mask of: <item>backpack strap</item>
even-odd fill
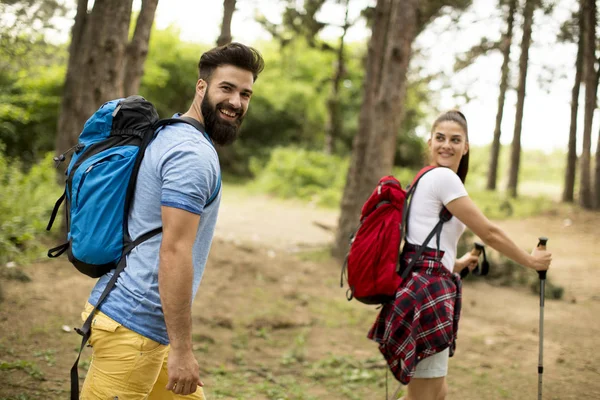
[[[162,227],[148,232],[142,235],[125,247],[120,260],[112,276],[88,317],[84,323],[81,329],[75,327],[75,331],[82,336],[82,340],[78,356],[70,372],[71,380],[71,400],[79,400],[79,389],[78,364],[82,352],[91,335],[91,325],[97,309],[104,300],[115,285],[120,273],[126,268],[126,255],[134,248],[138,245],[156,235],[162,231]]]
[[[165,126],[174,124],[179,123],[185,123],[192,126],[206,136],[205,128],[203,124],[199,121],[193,118],[184,116],[179,117],[162,119],[156,122],[155,127],[155,131]]]
[[[406,278],[414,266],[417,261],[422,255],[429,241],[435,236],[437,242],[436,255],[439,251],[441,234],[443,228],[443,224],[451,219],[453,216],[445,206],[440,210],[439,219],[437,223],[419,248],[415,256],[407,267],[402,272],[401,277],[403,281]],[[412,183],[408,188],[403,209],[402,222],[400,228],[401,238],[404,238],[404,242],[407,243],[408,229],[408,216],[410,211],[410,207],[412,203],[412,197],[416,188],[417,184],[424,175],[437,167],[428,166],[421,169],[414,179]],[[401,256],[398,256],[397,271],[399,274],[401,267]]]
[[[414,258],[412,258],[408,266],[402,271],[401,276],[402,280],[406,279],[406,278],[418,260],[422,255],[426,248],[426,245],[433,237],[435,234],[438,238],[442,230],[444,222],[441,218],[436,225],[426,238],[424,242],[419,248]],[[397,268],[397,272],[399,272],[400,265],[400,261],[401,255],[399,261]],[[439,248],[439,241],[438,243],[438,250]]]
[[[430,166],[426,166],[420,170],[413,180],[413,182],[407,187],[407,191],[403,211],[401,230],[401,239],[402,238],[406,239],[408,232],[408,217],[412,201],[410,201],[418,183],[423,176],[427,173],[437,167]],[[403,228],[404,232],[402,232]]]
[[[206,132],[204,124],[197,120],[193,118],[185,116],[180,116],[178,117],[159,120],[155,125],[155,130],[157,134],[159,129],[165,126],[174,124],[179,123],[185,123],[192,126],[197,130],[202,133],[207,140],[214,146],[214,144]]]
[[[58,211],[66,196],[66,187],[63,193],[56,202],[52,212],[51,215],[49,222],[46,229],[48,231],[50,231],[51,227],[52,227],[58,212]]]

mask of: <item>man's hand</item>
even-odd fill
[[[179,352],[171,348],[169,352],[167,364],[168,382],[166,389],[178,395],[188,395],[193,393],[197,390],[197,386],[203,386],[199,376],[199,365],[192,352],[188,351]]]

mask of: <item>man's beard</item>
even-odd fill
[[[203,100],[201,106],[201,110],[204,120],[204,122],[207,133],[213,141],[222,146],[233,143],[237,138],[239,129],[243,120],[242,109],[236,109],[230,106],[225,102],[222,102],[216,105],[213,105],[208,95],[206,95]],[[238,114],[238,118],[234,121],[230,122],[224,120],[217,115],[219,107]]]

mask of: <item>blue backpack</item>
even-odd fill
[[[205,134],[203,127],[198,121],[187,117],[159,120],[157,112],[152,104],[140,96],[132,96],[125,99],[112,100],[104,104],[88,119],[79,137],[78,144],[54,160],[61,163],[70,150],[74,152],[66,172],[66,184],[65,191],[55,204],[47,229],[51,229],[61,203],[66,200],[67,242],[47,251],[50,258],[58,257],[66,251],[69,259],[79,271],[93,278],[98,278],[116,267],[121,259],[137,245],[161,232],[163,228],[158,228],[134,240],[128,233],[128,214],[135,187],[137,175],[145,150],[160,128],[168,124],[185,123],[192,125]],[[209,200],[207,205],[213,201],[218,191],[218,187]]]
[[[67,242],[48,250],[48,257],[55,258],[66,252],[70,261],[80,272],[93,278],[97,278],[112,270],[116,271],[98,300],[96,309],[114,286],[119,275],[126,266],[126,255],[136,246],[161,232],[162,226],[135,238],[131,238],[128,232],[128,216],[135,189],[138,171],[147,147],[162,127],[170,124],[185,123],[192,125],[208,138],[201,123],[192,118],[184,117],[160,120],[155,108],[150,102],[139,96],[131,96],[124,99],[113,100],[105,103],[88,119],[79,137],[77,145],[55,158],[57,164],[65,160],[67,154],[74,151],[66,172],[65,193],[57,200],[46,229],[51,230],[61,204],[66,201]],[[91,334],[91,322],[95,314],[93,310],[81,329],[75,329],[83,338],[80,353]],[[71,398],[77,399],[79,390],[77,371],[78,357],[71,371]],[[206,207],[215,199],[220,189],[221,181],[219,177],[218,187],[207,202]]]

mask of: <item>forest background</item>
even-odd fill
[[[73,146],[84,122],[104,101],[138,93],[154,103],[162,118],[187,109],[192,99],[200,53],[216,45],[238,40],[261,50],[267,67],[256,83],[253,98],[239,139],[234,146],[218,149],[226,186],[242,198],[249,193],[299,200],[305,207],[335,210],[336,221],[322,228],[335,233],[325,252],[339,258],[346,252],[349,234],[356,228],[360,207],[380,177],[393,172],[405,184],[425,162],[426,140],[433,120],[441,112],[456,107],[466,113],[470,125],[471,161],[467,190],[488,217],[499,221],[578,212],[597,214],[600,204],[600,127],[597,117],[597,90],[600,77],[596,3],[592,0],[426,0],[237,0],[187,2],[148,0],[72,0],[0,0],[0,272],[0,299],[4,283],[15,279],[14,268],[42,260],[48,243],[54,243],[44,229],[56,198],[62,194],[60,168],[56,169],[52,158]],[[573,221],[563,218],[565,227]]]
[[[510,204],[518,194],[551,200],[574,202],[590,210],[600,205],[600,172],[596,142],[598,123],[594,124],[598,80],[595,2],[557,1],[438,1],[405,3],[389,1],[236,1],[196,3],[189,11],[198,21],[181,18],[186,30],[174,23],[184,5],[170,4],[162,11],[157,1],[130,2],[113,8],[110,2],[25,1],[2,1],[2,38],[0,74],[0,144],[4,193],[1,202],[4,216],[0,257],[6,261],[39,231],[38,221],[50,206],[48,193],[37,195],[21,186],[32,167],[43,161],[45,177],[50,177],[50,153],[60,154],[73,146],[85,120],[104,100],[139,93],[154,103],[163,118],[187,109],[191,99],[199,54],[216,44],[203,35],[204,24],[220,44],[231,40],[232,28],[241,38],[252,37],[268,63],[260,80],[239,143],[219,151],[225,179],[255,180],[267,191],[280,196],[309,199],[318,204],[341,209],[333,254],[343,255],[361,205],[378,178],[396,169],[405,182],[424,161],[425,141],[435,115],[450,108],[461,108],[469,118],[473,150],[469,192],[493,200],[497,207],[514,212],[527,206]],[[165,28],[152,28],[158,9],[168,24]],[[58,193],[59,188],[36,183],[36,191]],[[391,10],[404,8],[407,19]],[[21,217],[26,209],[39,214]],[[394,59],[392,52],[397,50],[404,54]]]

